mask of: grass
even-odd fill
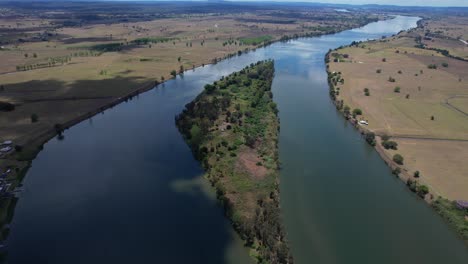
[[[279,219],[279,194],[278,190],[279,172],[278,150],[277,146],[279,125],[276,106],[272,100],[271,85],[274,74],[273,61],[263,61],[249,66],[218,81],[211,85],[206,85],[204,92],[192,102],[187,104],[186,108],[176,119],[177,126],[190,146],[195,156],[203,165],[207,172],[207,177],[217,190],[218,198],[222,201],[235,228],[250,247],[256,251],[255,257],[259,263],[268,262],[279,259],[281,263],[287,263],[291,257],[285,240],[283,228]]]

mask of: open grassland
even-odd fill
[[[455,227],[465,240],[468,223],[467,211],[460,209],[445,199],[456,200],[468,200],[468,114],[468,64],[465,44],[459,40],[468,29],[468,22],[464,17],[450,27],[453,17],[443,20],[439,19],[433,20],[427,19],[419,23],[419,27],[387,39],[357,43],[331,52],[327,57],[331,95],[339,109],[363,131],[369,143],[376,146],[379,152],[397,175],[406,182],[410,189],[433,204],[435,209]]]
[[[422,21],[421,24],[423,26],[424,34],[421,39],[421,43],[425,45],[428,48],[447,50],[451,55],[468,60],[468,29],[466,25],[468,24],[468,17],[464,16],[448,16],[431,18],[429,21]]]
[[[293,263],[285,238],[285,233],[280,221],[278,182],[279,184],[278,138],[279,124],[276,105],[272,100],[271,85],[274,74],[273,61],[264,61],[247,67],[210,85],[205,85],[205,91],[192,102],[187,104],[186,108],[176,119],[177,126],[192,149],[195,156],[203,165],[207,171],[207,177],[215,188],[219,199],[223,202],[226,211],[234,226],[248,246],[252,248],[252,254],[259,263]]]
[[[468,62],[446,56],[437,51],[419,48],[417,40],[425,31],[419,28],[398,35],[392,38],[362,43],[337,50],[331,54],[329,71],[338,73],[344,81],[336,84],[338,102],[343,100],[343,107],[348,106],[350,110],[361,109],[362,115],[357,115],[358,120],[363,119],[369,122],[368,128],[378,135],[389,135],[398,145],[398,150],[386,151],[389,156],[399,153],[405,158],[405,169],[411,173],[417,170],[423,171],[421,179],[439,193],[451,199],[468,199],[468,170],[459,159],[468,155],[468,148],[463,147],[468,139],[468,114],[467,110],[468,100]]]
[[[11,8],[0,20],[2,35],[11,37],[2,39],[0,74],[0,101],[15,104],[15,110],[3,113],[0,118],[0,139],[14,140],[18,145],[27,145],[39,134],[52,129],[57,124],[62,124],[95,110],[143,87],[147,88],[170,78],[182,72],[205,64],[214,63],[224,58],[238,54],[276,40],[304,35],[315,35],[334,32],[361,25],[378,18],[359,13],[342,16],[332,10],[322,10],[323,13],[290,11],[285,12],[266,10],[250,13],[248,8],[245,12],[219,14],[201,13],[175,14],[154,19],[142,15],[141,19],[116,19],[109,21],[111,14],[100,14],[106,23],[82,20],[76,21],[63,20],[64,15],[73,17],[75,9],[35,17],[33,13],[24,21],[18,23],[18,16],[25,16]],[[32,114],[38,117],[37,122],[31,122]],[[54,20],[54,14],[60,17]]]

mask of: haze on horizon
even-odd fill
[[[361,5],[366,5],[370,4],[383,5],[406,6],[413,6],[436,7],[468,7],[468,0],[447,0],[443,1],[439,0],[223,0],[230,2],[286,2],[292,3],[296,2],[311,3],[336,4]],[[208,1],[224,1],[222,0],[103,0],[106,1],[167,1],[197,1],[201,2]]]

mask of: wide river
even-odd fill
[[[275,60],[276,74],[273,84],[274,99],[279,105],[281,124],[280,142],[281,176],[281,202],[285,224],[296,263],[448,263],[468,263],[468,251],[462,241],[424,202],[408,191],[404,184],[393,176],[378,155],[337,112],[329,98],[324,56],[328,50],[355,41],[378,38],[415,27],[418,17],[398,17],[392,20],[373,23],[361,28],[321,37],[300,39],[271,46],[189,72],[129,101],[81,123],[66,131],[64,140],[52,139],[34,161],[24,181],[24,191],[20,194],[6,244],[8,249],[8,263],[46,263],[50,264],[97,263],[247,263],[251,260],[213,197],[211,190],[200,176],[203,172],[175,127],[174,116],[201,92],[203,86],[259,60],[270,58]]]

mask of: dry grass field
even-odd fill
[[[0,24],[5,29],[17,29],[29,41],[16,41],[3,45],[0,51],[0,84],[3,88],[0,92],[0,101],[15,104],[15,111],[2,113],[0,117],[0,140],[14,140],[17,144],[25,145],[41,132],[52,129],[55,124],[61,124],[90,112],[144,86],[150,85],[171,78],[171,71],[179,72],[219,60],[237,52],[257,47],[267,41],[277,40],[284,36],[291,36],[305,34],[320,34],[358,26],[364,22],[362,14],[353,14],[346,20],[340,18],[336,12],[327,10],[323,13],[303,13],[300,19],[291,19],[289,14],[277,17],[265,12],[251,13],[247,12],[221,15],[217,14],[194,14],[143,21],[96,24],[68,27],[49,27],[57,21],[37,18],[29,18],[19,23],[17,18],[0,18]],[[36,34],[44,35],[47,40],[39,41]],[[38,122],[30,122],[33,114],[38,116]],[[325,16],[329,16],[327,21],[321,20]]]
[[[431,35],[432,30],[441,30],[442,25],[451,25],[453,18],[447,20],[424,20],[424,27],[401,33],[391,38],[367,42],[340,49],[334,52],[338,60],[330,59],[330,72],[340,72],[345,84],[338,83],[339,93],[336,100],[341,100],[352,110],[358,107],[364,113],[356,118],[365,120],[369,122],[368,129],[381,136],[386,135],[391,136],[391,141],[398,142],[397,150],[386,150],[385,152],[390,158],[397,153],[404,157],[404,164],[399,167],[409,175],[413,175],[415,171],[419,171],[421,175],[418,180],[430,187],[433,192],[453,200],[457,199],[468,200],[468,168],[465,161],[468,157],[468,62],[448,56],[431,48],[435,47],[442,50],[449,50],[451,55],[466,57],[466,45],[459,41],[454,42]],[[458,36],[468,32],[468,19],[443,29],[447,36]],[[431,36],[432,41],[424,49],[418,46],[418,39],[423,39]],[[460,48],[453,43],[465,45]],[[364,92],[367,87],[368,95]]]

